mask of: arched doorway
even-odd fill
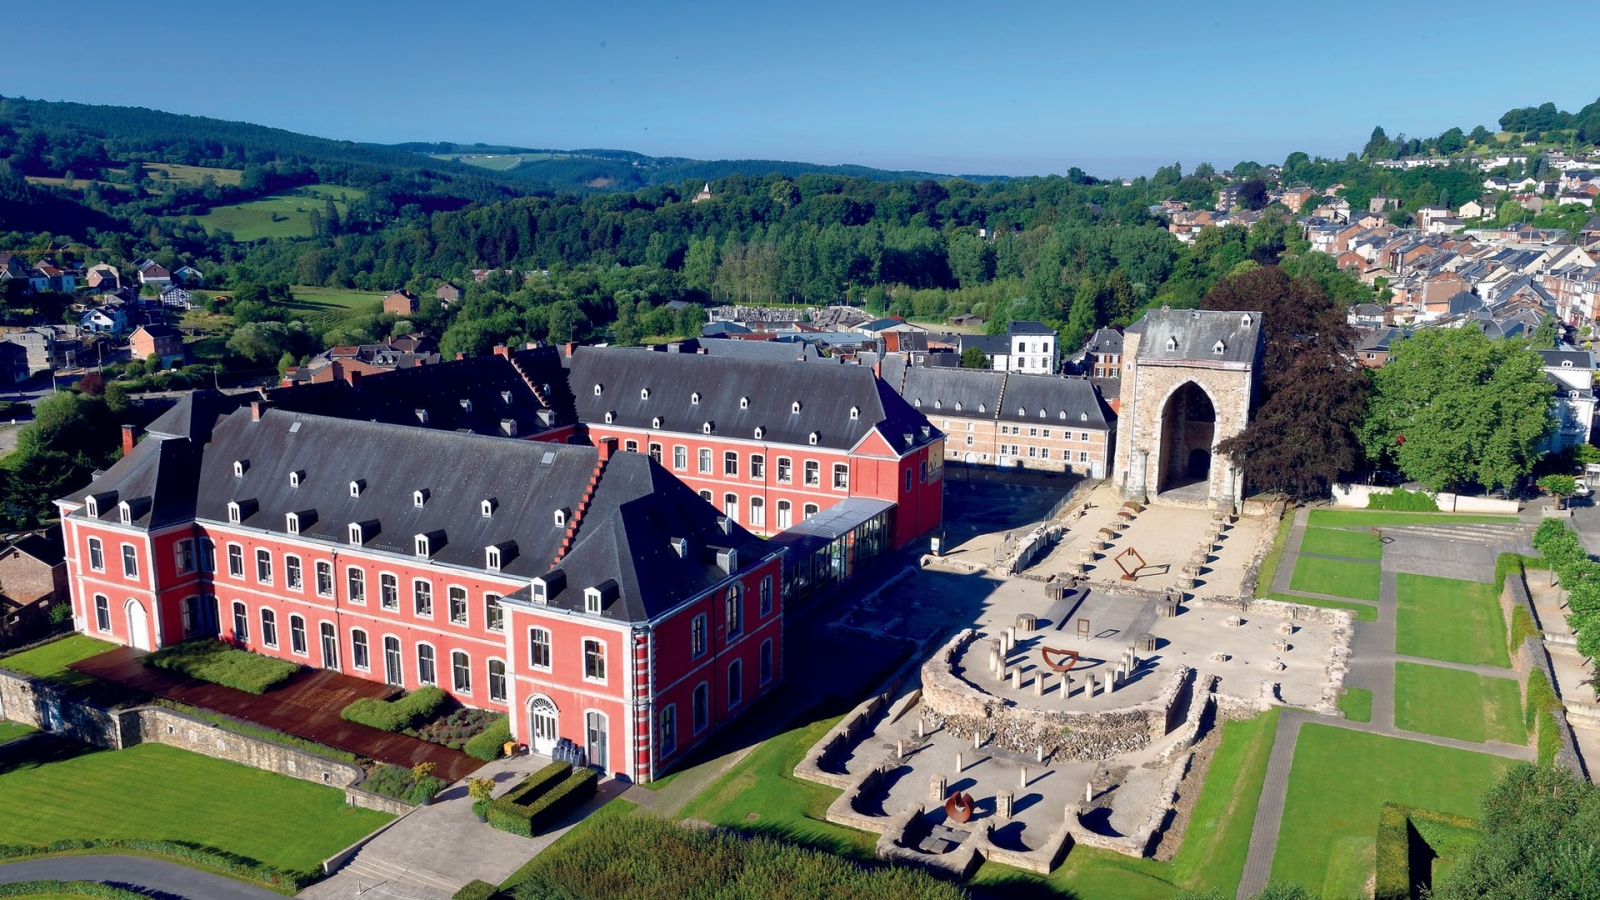
[[[558,710],[554,703],[548,697],[538,696],[529,700],[530,731],[532,738],[531,748],[534,753],[550,755],[559,739]]]
[[[142,605],[134,599],[128,599],[125,609],[130,643],[135,649],[149,651],[153,649],[149,634],[147,613]]]
[[[1208,495],[1216,424],[1216,410],[1208,394],[1192,381],[1186,382],[1170,395],[1162,412],[1161,441],[1158,492],[1162,492],[1197,485],[1201,493]]]

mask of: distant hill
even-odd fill
[[[384,148],[423,155],[439,161],[458,162],[552,190],[605,191],[629,191],[660,184],[677,184],[687,180],[713,181],[738,173],[757,178],[776,173],[790,178],[809,173],[822,173],[884,182],[927,179],[944,180],[952,175],[908,170],[887,170],[855,165],[829,165],[792,161],[752,159],[724,160],[702,160],[678,157],[653,157],[631,151],[600,149],[566,150],[499,145],[414,142],[388,145]],[[990,176],[962,176],[975,181],[996,180]]]

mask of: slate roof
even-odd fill
[[[1055,330],[1046,324],[1035,321],[1009,321],[1008,326],[1008,335],[1056,335]]]
[[[525,579],[549,573],[566,529],[554,523],[556,509],[577,510],[600,455],[593,447],[506,440],[267,409],[255,421],[250,409],[240,409],[219,421],[205,447],[183,437],[147,439],[84,490],[65,498],[70,505],[96,494],[102,521],[118,521],[118,500],[133,503],[136,527],[151,528],[194,520],[227,523],[229,501],[240,502],[243,526],[284,534],[288,512],[301,514],[300,539],[348,547],[348,526],[359,521],[370,526],[364,550],[413,557],[415,535],[433,536],[433,564],[485,572],[487,546],[502,547],[501,574]],[[715,548],[736,549],[744,566],[770,554],[762,541],[722,517],[690,489],[644,454],[619,452],[606,465],[570,550],[559,564],[566,583],[548,605],[582,611],[583,589],[612,580],[619,592],[601,615],[621,621],[646,621],[715,586],[728,576],[716,563]],[[671,545],[675,537],[689,541],[682,558]],[[493,515],[484,517],[481,503],[493,499]],[[417,490],[427,491],[422,508],[413,502]],[[359,496],[351,497],[350,482],[362,482]],[[243,476],[235,475],[235,460],[247,463]],[[291,486],[290,472],[301,472],[299,487]]]
[[[1188,364],[1254,364],[1262,342],[1262,313],[1258,311],[1219,311],[1162,309],[1148,311],[1125,331],[1142,335],[1137,352],[1140,363],[1182,362]],[[1221,352],[1215,352],[1219,341],[1222,346]]]
[[[65,562],[65,549],[62,531],[59,523],[39,533],[27,534],[10,545],[20,552],[52,568]]]
[[[802,342],[780,341],[754,341],[723,339],[711,339],[699,342],[699,347],[707,356],[781,362],[815,362],[823,359],[812,344]]]
[[[1545,367],[1591,369],[1595,367],[1594,355],[1589,351],[1555,350],[1537,350]]]
[[[1100,328],[1092,336],[1086,346],[1087,351],[1097,354],[1119,354],[1123,352],[1123,334],[1111,328]]]
[[[1065,422],[1076,428],[1103,430],[1110,426],[1108,411],[1092,383],[1083,379],[966,369],[916,367],[906,371],[903,397],[925,415],[936,418],[940,416],[992,419],[1000,421],[1059,424]]]
[[[960,352],[964,352],[970,348],[975,347],[991,358],[1002,355],[1009,355],[1011,351],[1010,337],[1003,335],[961,335],[959,341]]]
[[[756,427],[763,428],[763,441],[805,446],[815,431],[818,446],[848,451],[876,429],[900,455],[942,436],[868,367],[849,365],[806,365],[803,375],[790,363],[615,348],[578,347],[569,361],[570,382],[579,419],[599,426],[609,413],[617,426],[701,435],[709,422],[714,436],[753,440]],[[800,402],[800,412],[792,412],[794,402]]]

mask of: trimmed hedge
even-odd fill
[[[448,699],[448,695],[439,687],[427,686],[410,692],[393,702],[364,697],[351,703],[340,712],[343,719],[387,731],[396,732],[409,728],[434,716]]]
[[[1415,492],[1396,487],[1391,493],[1373,493],[1369,495],[1368,509],[1381,510],[1438,512],[1438,507],[1435,498],[1426,492],[1419,491]]]
[[[487,809],[489,823],[495,828],[525,837],[531,837],[559,818],[595,795],[599,773],[588,768],[574,770],[570,763],[558,762],[540,769],[506,794],[489,802]]]
[[[493,761],[499,757],[504,744],[512,740],[508,716],[501,716],[481,733],[468,740],[463,749],[469,755],[482,761]]]
[[[1451,858],[1462,851],[1476,838],[1477,826],[1473,819],[1392,803],[1385,803],[1382,808],[1377,831],[1374,900],[1409,900],[1413,895],[1414,877],[1412,871],[1412,852],[1417,842],[1426,845],[1441,857]]]
[[[32,897],[49,895],[78,896],[103,900],[150,900],[146,895],[126,889],[91,881],[76,881],[38,880],[0,884],[0,897]]]
[[[1534,735],[1538,765],[1545,766],[1553,764],[1561,746],[1559,727],[1554,712],[1562,706],[1560,701],[1542,670],[1535,668],[1530,672],[1526,686],[1525,726],[1530,735]]]
[[[252,694],[263,694],[281,685],[302,668],[298,663],[268,657],[231,647],[218,640],[207,638],[181,643],[146,655],[142,660],[145,664]]]
[[[453,900],[495,900],[500,896],[498,886],[483,881],[475,879],[462,886],[453,896]]]
[[[74,851],[97,850],[123,850],[164,857],[220,872],[236,878],[297,892],[318,880],[322,872],[285,870],[218,849],[186,842],[138,839],[66,839],[43,845],[0,845],[0,860],[56,855]]]

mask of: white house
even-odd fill
[[[1540,350],[1546,376],[1556,387],[1555,401],[1550,412],[1556,423],[1549,439],[1548,449],[1552,454],[1589,441],[1595,414],[1595,392],[1593,386],[1595,363],[1593,352],[1586,350]]]

